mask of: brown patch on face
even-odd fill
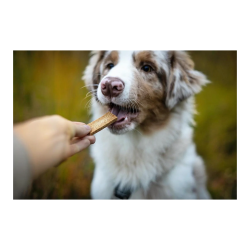
[[[100,81],[101,77],[100,66],[105,55],[106,51],[100,51],[99,54],[99,58],[94,68],[93,73],[93,88],[96,89],[98,88],[98,85]]]
[[[106,60],[104,61],[109,60],[115,64],[119,63],[118,62],[119,56],[118,51],[113,51],[107,56],[108,57],[104,59]]]
[[[164,92],[164,99],[166,98],[167,94],[167,76],[165,70],[161,68],[157,74],[158,79],[161,84],[162,84]]]
[[[107,52],[108,51],[100,51],[99,53],[99,57],[97,62],[94,68],[93,73],[93,88],[96,90],[98,88],[98,84],[100,83],[102,77],[103,77],[108,73],[109,69],[105,68],[106,64],[111,63],[117,64],[118,62],[119,56],[117,51],[113,51],[106,56],[106,59],[105,56]],[[104,59],[104,68],[103,72],[100,72],[100,67],[103,62]]]
[[[159,78],[160,83],[162,83],[163,87],[166,87],[167,83],[167,76],[165,70],[161,69],[160,70],[157,74],[158,80]]]
[[[133,56],[136,67],[138,68],[146,64],[151,66],[156,72],[157,70],[157,64],[155,59],[154,58],[154,52],[152,51],[143,51],[136,54],[136,55],[134,54]]]
[[[148,134],[150,134],[156,131],[161,129],[167,124],[169,115],[169,111],[158,99],[156,95],[155,98],[154,98],[144,106],[145,110],[147,108],[146,112],[146,116],[144,121],[140,124],[140,127],[143,133]]]
[[[165,105],[165,100],[163,91],[157,91],[153,90],[151,86],[148,86],[143,83],[145,82],[141,82],[141,88],[142,90],[147,92],[148,94],[147,95],[141,94],[138,95],[138,100],[143,106],[139,117],[141,121],[140,123],[140,127],[143,132],[147,134],[149,134],[153,132],[162,128],[167,122],[169,114],[169,111]]]
[[[104,61],[103,76],[107,75],[110,69],[108,67],[107,69],[107,65],[110,63],[113,63],[115,65],[118,63],[119,57],[118,51],[112,51],[105,57]]]
[[[165,104],[167,79],[166,72],[156,64],[156,60],[154,58],[154,53],[149,51],[140,52],[135,55],[135,65],[138,70],[135,74],[135,81],[137,84],[136,88],[137,100],[140,106],[140,114],[137,120],[139,126],[143,133],[148,134],[160,129],[168,122],[169,111]],[[140,69],[142,65],[146,64],[154,66],[154,71],[149,73],[145,72]]]

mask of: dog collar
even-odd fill
[[[120,188],[119,185],[117,185],[114,191],[114,196],[119,199],[129,199],[132,193],[132,190],[131,189],[126,187],[124,188]]]

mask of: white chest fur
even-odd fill
[[[183,112],[179,113],[178,110],[172,116],[166,128],[150,135],[144,135],[139,131],[135,130],[123,135],[114,135],[109,132],[107,128],[100,132],[96,136],[96,142],[91,149],[91,154],[95,162],[96,170],[105,175],[104,179],[98,181],[107,181],[112,187],[111,189],[117,185],[126,186],[136,189],[141,188],[148,191],[149,186],[157,179],[164,175],[177,165],[184,164],[192,165],[191,161],[194,157],[187,157],[186,153],[192,145],[192,128],[187,124],[192,122],[192,117],[191,112]],[[103,109],[93,100],[93,120],[103,115]],[[194,149],[189,155],[196,154]]]

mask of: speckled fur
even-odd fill
[[[193,69],[193,63],[185,52],[150,51],[146,52],[124,52],[115,52],[117,69],[113,71],[113,75],[122,79],[127,87],[123,95],[115,101],[122,102],[136,97],[140,104],[141,113],[139,118],[134,122],[120,135],[112,134],[107,128],[96,134],[96,142],[91,148],[91,154],[95,163],[95,170],[91,188],[91,196],[95,199],[107,199],[114,198],[113,193],[116,185],[130,187],[133,191],[131,199],[206,199],[210,197],[206,189],[206,176],[204,164],[202,158],[197,155],[193,138],[193,116],[195,112],[193,95],[201,90],[202,86],[208,82],[203,74]],[[93,97],[91,103],[91,108],[94,120],[98,118],[107,112],[107,107],[99,102],[105,104],[105,100],[98,91],[99,86],[96,86],[96,74],[100,75],[98,81],[112,72],[105,72],[105,64],[101,62],[111,52],[94,52],[86,69],[83,78],[91,91],[97,88],[97,96]],[[140,71],[140,64],[145,60],[151,60],[155,67],[155,74],[147,75]],[[150,91],[151,99],[146,98]]]

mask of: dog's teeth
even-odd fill
[[[125,121],[129,120],[128,119],[126,115]]]

